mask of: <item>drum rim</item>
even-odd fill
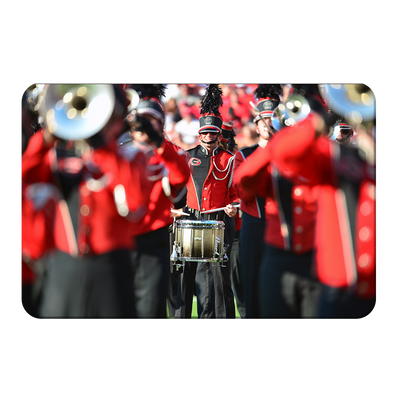
[[[180,261],[197,262],[221,262],[225,261],[223,257],[217,258],[213,258],[207,257],[203,258],[195,257],[178,257],[179,262]]]
[[[185,227],[189,227],[191,225],[198,227],[202,226],[207,227],[224,227],[225,225],[226,224],[222,221],[212,220],[177,220],[176,222],[177,226]]]

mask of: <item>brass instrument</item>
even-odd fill
[[[271,118],[272,123],[274,127],[277,131],[284,127],[291,126],[305,119],[309,114],[311,110],[309,103],[306,98],[298,94],[290,95],[285,103],[280,103],[275,110]]]
[[[342,84],[332,85],[324,84],[318,86],[321,94],[325,100],[329,109],[341,116],[352,125],[360,124],[375,119],[375,97],[371,89],[367,86],[363,84]]]
[[[45,125],[52,134],[57,137],[66,140],[81,140],[86,139],[96,134],[106,125],[113,113],[115,102],[115,93],[112,85],[61,84],[48,84],[44,90],[44,98],[42,104],[39,109],[39,113],[43,116]]]

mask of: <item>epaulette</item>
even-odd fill
[[[235,154],[230,151],[221,147],[219,147],[221,151],[222,149],[223,151],[227,152],[233,156],[235,156],[233,155]]]

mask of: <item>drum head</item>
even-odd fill
[[[225,223],[222,221],[199,220],[177,220],[176,222],[176,226],[178,227],[192,229],[216,229],[214,228],[220,229],[225,227]]]

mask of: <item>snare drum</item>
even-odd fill
[[[176,254],[171,255],[171,260],[197,261],[210,262],[219,262],[223,260],[225,252],[224,241],[224,236],[225,224],[221,221],[197,220],[178,220],[174,222],[174,247]]]

